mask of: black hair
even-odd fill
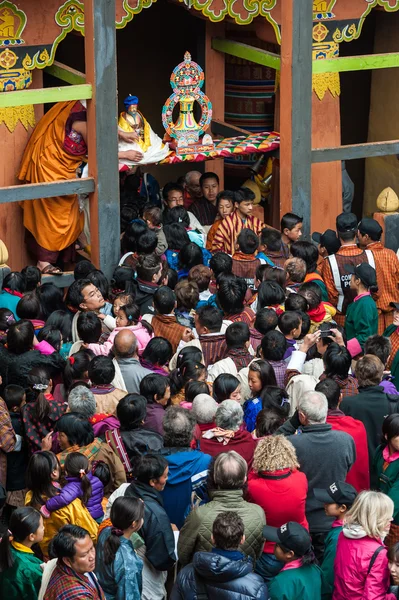
[[[167,389],[170,385],[169,378],[159,374],[153,373],[147,375],[141,380],[140,385],[140,395],[145,398],[148,404],[155,404],[157,401],[157,397],[162,398],[165,394]]]
[[[72,355],[67,359],[63,374],[65,387],[69,390],[72,383],[76,380],[85,380],[85,375],[88,371],[89,365],[95,354],[90,350],[82,347],[80,350]]]
[[[82,279],[86,279],[89,273],[92,271],[96,270],[96,268],[94,264],[87,260],[82,260],[76,263],[74,270],[74,279],[77,280]]]
[[[7,343],[8,351],[13,354],[20,355],[32,349],[34,334],[34,328],[32,323],[27,320],[21,320],[10,325],[7,334]]]
[[[110,483],[111,479],[111,472],[108,464],[101,460],[96,460],[92,462],[92,466],[91,471],[93,476],[97,477],[102,483],[104,488]]]
[[[285,299],[285,295],[284,291],[281,286],[277,283],[273,281],[263,281],[260,285],[258,289],[258,297],[257,312],[261,310],[262,308],[267,307],[284,304]]]
[[[310,242],[304,241],[297,241],[290,245],[290,251],[293,257],[300,258],[304,260],[306,264],[308,274],[317,271],[317,264],[319,256],[318,249],[316,245]]]
[[[92,495],[92,487],[89,479],[86,475],[89,473],[90,467],[87,457],[78,452],[68,452],[64,464],[64,469],[67,476],[75,477],[80,479],[80,481],[82,492],[82,503],[86,505]]]
[[[58,352],[60,351],[61,347],[62,338],[61,331],[52,327],[52,326],[46,324],[43,328],[39,330],[37,338],[39,342],[45,341],[49,344]]]
[[[155,254],[148,255],[141,255],[138,260],[136,267],[137,277],[144,281],[151,282],[154,275],[160,271],[162,264],[160,257]]]
[[[190,227],[190,219],[187,210],[182,206],[175,206],[175,207],[166,211],[163,220],[164,226],[168,226],[174,223],[177,223],[183,225],[183,227],[188,228]]]
[[[168,466],[167,460],[161,454],[147,454],[139,457],[136,462],[134,471],[135,477],[139,482],[149,484],[152,479],[158,480],[163,474]]]
[[[79,337],[83,342],[87,344],[92,343],[98,343],[102,333],[102,323],[96,313],[92,311],[87,312],[81,312],[78,317],[77,322],[77,330]]]
[[[322,393],[326,396],[328,403],[328,409],[333,410],[337,408],[339,403],[341,393],[341,389],[338,383],[334,379],[330,378],[325,378],[316,384],[315,391]]]
[[[121,290],[122,292],[131,296],[133,301],[135,297],[136,290],[134,282],[135,278],[135,272],[133,268],[127,265],[123,265],[115,268],[111,281],[112,286],[114,290]]]
[[[267,250],[272,252],[276,252],[280,251],[282,244],[282,237],[281,233],[277,230],[270,227],[267,227],[262,229],[260,236],[260,244],[267,246]]]
[[[130,252],[134,253],[137,252],[137,241],[144,233],[148,231],[148,227],[144,220],[140,219],[133,219],[126,227],[124,234],[121,241],[121,250],[123,254]]]
[[[256,372],[259,376],[261,383],[261,391],[267,386],[277,386],[277,384],[274,370],[268,361],[259,359],[252,362],[249,366],[249,371]]]
[[[168,287],[170,287],[173,291],[178,282],[178,274],[176,270],[171,268],[168,268],[167,273],[168,283]]]
[[[219,404],[225,400],[230,399],[231,395],[237,388],[241,384],[237,377],[228,373],[221,373],[215,380],[213,384],[213,396],[217,403]]]
[[[277,326],[278,322],[278,318],[277,314],[273,309],[267,308],[263,308],[257,312],[254,324],[254,328],[260,333],[264,335],[270,331],[274,330]]]
[[[51,475],[57,468],[61,469],[56,455],[52,452],[48,451],[37,451],[30,457],[26,473],[26,487],[32,494],[30,505],[38,509],[50,498],[54,497],[59,493],[59,489],[53,485]]]
[[[206,172],[202,174],[199,180],[199,184],[201,188],[206,180],[211,179],[215,179],[219,185],[219,178],[217,174],[213,172]]]
[[[146,417],[147,400],[144,396],[136,393],[130,393],[121,399],[118,404],[116,409],[117,417],[120,422],[122,432],[123,430],[127,431],[139,428]]]
[[[86,446],[94,441],[94,434],[92,425],[87,420],[84,416],[79,413],[73,412],[69,412],[61,416],[58,420],[55,427],[56,431],[64,433],[68,439],[71,446],[75,446],[76,445],[80,447]]]
[[[260,396],[262,403],[262,409],[271,409],[278,412],[284,419],[288,418],[290,410],[290,405],[289,396],[287,392],[283,389],[277,386],[267,386],[262,389]]]
[[[5,571],[13,566],[14,560],[11,550],[11,541],[9,533],[10,533],[14,541],[21,544],[30,534],[35,534],[39,527],[40,526],[41,516],[40,512],[30,506],[18,507],[13,513],[12,513],[8,527],[9,531],[3,534],[0,543],[0,573]]]
[[[239,348],[244,348],[245,344],[250,340],[250,332],[249,328],[247,324],[243,322],[232,322],[227,328],[225,334],[226,344],[228,349]]]
[[[8,384],[4,389],[3,396],[6,406],[10,412],[14,406],[20,406],[24,398],[25,394],[25,389],[21,386],[13,384]]]
[[[213,306],[209,305],[204,305],[196,310],[196,314],[199,322],[201,326],[205,327],[212,333],[219,332],[222,326],[223,322],[223,316],[220,310]]]
[[[41,272],[37,267],[32,265],[28,265],[23,268],[21,272],[25,279],[25,291],[27,292],[34,291],[38,286],[41,282],[42,277]]]
[[[286,228],[290,230],[292,230],[298,223],[302,223],[303,221],[303,217],[300,217],[293,213],[288,212],[284,215],[281,220],[281,231],[283,232]]]
[[[156,249],[158,244],[158,238],[156,232],[150,229],[141,234],[137,240],[137,254],[149,254],[154,253]]]
[[[178,368],[182,367],[185,362],[189,360],[194,361],[200,362],[202,355],[202,350],[195,346],[184,346],[179,352],[176,362],[176,367]]]
[[[53,329],[60,330],[62,338],[63,343],[67,343],[72,341],[72,315],[69,311],[65,310],[57,310],[52,313],[48,318],[45,324]]]
[[[84,302],[83,290],[88,286],[93,284],[88,278],[75,280],[71,285],[68,290],[66,298],[66,304],[77,310],[80,310],[80,304]]]
[[[310,311],[318,307],[322,301],[322,296],[321,289],[316,282],[312,281],[301,284],[297,293],[304,296],[308,304]]]
[[[263,267],[262,272],[261,270],[262,276],[261,281],[276,282],[284,291],[286,287],[286,274],[283,268],[277,266],[273,266],[267,264],[261,265],[257,268]]]
[[[279,317],[278,322],[278,326],[281,332],[286,336],[290,334],[293,329],[299,328],[301,321],[301,317],[299,313],[295,311],[291,311],[287,312],[283,312]]]
[[[42,309],[43,320],[47,320],[50,315],[56,310],[65,310],[66,308],[63,297],[63,290],[59,288],[52,283],[44,283],[38,287],[36,292],[39,297]]]
[[[177,394],[181,390],[183,389],[188,381],[193,380],[197,381],[206,370],[205,366],[201,363],[194,360],[187,360],[179,366],[170,373],[171,393],[173,395]]]
[[[171,343],[166,339],[162,337],[153,337],[149,342],[145,348],[142,354],[142,359],[148,361],[150,364],[162,366],[166,365],[169,362],[173,355],[173,349]]]
[[[173,224],[166,225],[164,231],[167,242],[169,248],[176,251],[180,251],[186,244],[190,243],[190,239],[186,230],[183,224],[177,223],[171,223]]]
[[[131,325],[135,326],[140,322],[141,326],[151,335],[153,334],[153,329],[151,325],[147,321],[143,320],[140,321],[140,309],[138,305],[134,303],[130,303],[120,306],[119,312],[125,313],[124,314],[129,323],[129,327]]]
[[[386,446],[390,440],[394,438],[399,436],[399,414],[395,413],[387,416],[384,420],[382,426],[382,436],[381,441],[384,446]]]
[[[26,281],[24,276],[22,273],[15,271],[11,271],[4,279],[2,285],[2,290],[8,289],[12,292],[16,292],[23,293],[26,291]]]
[[[128,497],[117,497],[111,508],[110,519],[113,526],[109,535],[104,544],[103,550],[104,552],[104,565],[110,565],[114,562],[117,552],[120,547],[120,533],[130,528],[133,522],[140,522],[144,516],[144,503],[140,498]]]
[[[309,332],[311,325],[311,320],[308,314],[304,312],[300,311],[297,311],[300,316],[302,320],[301,333],[298,339],[303,339]]]
[[[174,191],[179,191],[183,194],[184,194],[184,190],[183,186],[177,183],[171,182],[164,184],[164,186],[162,192],[163,199],[166,201],[168,200],[168,196],[169,192]]]
[[[284,423],[285,419],[281,412],[275,409],[266,408],[268,409],[263,409],[257,414],[256,421],[256,426],[255,431],[258,438],[274,434],[279,428]]]
[[[252,229],[244,228],[239,234],[237,239],[237,243],[241,252],[248,255],[255,254],[259,246],[259,238]]]
[[[62,559],[63,558],[68,558],[73,559],[76,553],[75,545],[78,540],[82,540],[89,536],[89,534],[87,530],[77,525],[67,524],[62,527],[55,536],[52,541],[52,553],[54,554],[54,558]]]
[[[309,309],[307,301],[305,297],[300,294],[296,293],[290,293],[287,297],[285,301],[285,311],[301,311],[305,312]]]
[[[197,244],[193,242],[189,242],[182,247],[179,254],[179,268],[189,270],[196,265],[203,264],[203,254],[201,248]]]
[[[115,376],[115,367],[112,358],[109,356],[96,356],[89,362],[88,372],[89,378],[94,385],[105,385],[110,384],[113,380]]]
[[[224,276],[220,281],[217,294],[218,301],[225,315],[232,315],[240,313],[244,310],[244,302],[247,289],[247,285],[244,278],[233,276],[228,277]]]
[[[217,252],[211,257],[209,265],[216,279],[220,274],[225,273],[232,274],[232,257],[226,253],[222,252]]]
[[[51,377],[47,369],[43,367],[35,367],[29,371],[27,378],[27,383],[30,388],[31,389],[35,399],[34,408],[34,416],[37,421],[40,422],[44,421],[48,416],[50,412],[50,405],[44,394],[47,388],[50,384]]]
[[[42,314],[42,310],[40,300],[36,292],[32,291],[25,294],[19,301],[17,305],[16,310],[17,316],[21,319],[27,319],[32,320],[37,319],[41,319]]]
[[[107,278],[104,273],[100,270],[96,270],[92,271],[88,274],[88,278],[93,285],[100,291],[104,299],[108,299],[109,295],[109,283]]]
[[[185,398],[185,402],[192,403],[195,397],[200,394],[209,394],[209,387],[207,383],[203,381],[190,381],[186,383],[184,390]]]
[[[4,332],[8,330],[11,325],[12,324],[16,322],[15,317],[12,311],[8,309],[4,308],[0,308],[0,331]]]
[[[323,356],[323,361],[327,377],[332,377],[337,376],[345,380],[348,376],[348,373],[351,366],[352,358],[347,348],[339,345],[335,341],[328,346],[328,347]]]
[[[165,315],[172,313],[174,309],[176,301],[176,296],[174,292],[167,286],[162,286],[157,289],[153,296],[153,302],[155,310],[159,313]]]
[[[262,353],[265,360],[278,361],[283,360],[285,353],[287,349],[287,341],[283,333],[277,330],[273,330],[266,333],[261,342]]]
[[[364,354],[370,354],[378,357],[381,361],[384,366],[386,365],[390,354],[392,349],[390,338],[379,335],[372,335],[366,340],[364,348]]]
[[[216,207],[218,208],[221,200],[226,200],[230,201],[233,205],[234,208],[234,203],[236,200],[237,196],[236,192],[228,190],[222,190],[217,194],[216,203]]]
[[[257,198],[255,194],[249,187],[243,186],[237,190],[236,195],[236,202],[239,203],[245,201],[253,201]]]

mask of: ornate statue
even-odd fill
[[[120,132],[131,134],[131,141],[122,140],[120,135],[118,147],[119,151],[134,150],[140,152],[143,156],[139,162],[133,162],[126,159],[119,159],[119,162],[130,166],[134,164],[149,164],[158,162],[164,159],[169,153],[169,148],[168,143],[164,144],[161,139],[153,130],[142,114],[138,109],[139,99],[135,96],[130,95],[124,100],[125,110],[120,115],[118,126]]]

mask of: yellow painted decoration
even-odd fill
[[[21,68],[5,70],[0,69],[0,92],[10,92],[18,90],[23,90],[27,88],[31,85],[32,81],[32,73]]]
[[[16,128],[18,123],[21,123],[27,131],[29,127],[34,128],[36,124],[34,109],[33,105],[24,105],[26,106],[10,107],[4,108],[0,108],[0,125],[4,124],[12,134]]]
[[[18,59],[16,54],[11,49],[7,48],[1,52],[0,53],[0,66],[5,69],[9,69],[13,67],[16,63]]]
[[[313,89],[320,101],[321,99],[322,101],[327,91],[329,91],[333,97],[339,96],[341,91],[340,86],[340,78],[339,73],[320,73],[312,75],[312,83]],[[312,57],[313,61],[333,58],[337,58],[339,55],[339,47],[337,43],[333,42],[326,42],[322,43],[313,43]]]
[[[11,45],[24,43],[24,40],[20,39],[21,34],[25,27],[26,23],[26,14],[14,4],[7,0],[0,3],[0,46],[5,45]]]
[[[48,63],[50,58],[47,49],[44,49],[41,53],[39,49],[39,51],[31,58],[27,53],[22,62],[23,67],[28,70],[32,70],[35,68],[44,68]]]
[[[318,22],[313,28],[313,40],[320,43],[320,42],[324,41],[328,34],[328,29],[322,22]]]

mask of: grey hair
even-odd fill
[[[135,335],[130,346],[123,351],[121,351],[118,347],[118,341],[117,339],[120,332],[118,332],[114,339],[113,351],[116,357],[121,358],[129,358],[137,354],[138,346],[137,339]]]
[[[213,398],[208,394],[198,394],[194,399],[192,404],[192,408],[191,412],[195,417],[198,424],[204,424],[213,423],[217,409],[219,405],[214,398]]]
[[[82,385],[77,386],[71,390],[68,396],[68,405],[71,412],[76,412],[82,415],[87,418],[93,417],[96,412],[96,401],[94,395],[91,390]]]
[[[217,426],[223,429],[235,431],[239,429],[242,424],[243,420],[243,410],[240,404],[233,400],[224,400],[219,406],[216,412],[215,418],[215,422]]]
[[[302,412],[307,418],[309,422],[317,424],[326,422],[328,407],[328,402],[326,396],[322,393],[315,391],[308,391],[299,399],[298,406],[298,410]]]
[[[246,481],[247,477],[248,469],[246,461],[236,451],[230,451],[219,454],[214,461],[213,466],[213,471],[212,475],[214,484],[217,489],[242,489]]]
[[[166,410],[163,420],[164,436],[164,447],[189,447],[193,437],[195,425],[196,424],[194,415],[188,410],[178,406],[171,406]]]

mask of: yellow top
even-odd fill
[[[140,111],[137,111],[141,117],[143,121],[144,127],[144,140],[139,139],[137,142],[141,148],[143,152],[146,152],[151,145],[150,135],[151,129],[148,123]],[[118,124],[119,128],[124,131],[130,133],[135,132],[134,128],[130,125],[128,121],[125,117],[126,112],[122,112],[119,119]]]

